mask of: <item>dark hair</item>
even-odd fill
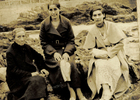
[[[56,5],[57,8],[60,9],[60,3],[58,2],[52,2],[54,3],[49,3],[48,6],[48,10],[50,6],[51,5]]]
[[[104,20],[106,18],[106,14],[104,8],[100,6],[94,6],[90,12],[90,19],[94,21],[93,17],[92,19],[93,13],[94,11],[101,10],[102,14],[105,14]]]

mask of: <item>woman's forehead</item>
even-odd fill
[[[25,35],[25,32],[23,31],[19,31],[21,32],[17,32],[16,35],[16,36]]]
[[[103,12],[101,10],[97,10],[92,13],[94,14],[98,14]]]
[[[57,8],[57,6],[53,4],[49,6],[49,9],[56,8]]]

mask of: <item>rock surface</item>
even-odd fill
[[[91,24],[95,22],[91,21],[89,13],[92,8],[97,5],[98,7],[98,5],[103,7],[107,15],[106,16],[106,20],[112,21],[115,22],[129,22],[136,21],[137,19],[137,15],[136,11],[129,7],[122,4],[115,2],[117,3],[111,3],[109,4],[101,2],[93,1],[86,1],[81,4],[76,5],[75,7],[67,6],[68,7],[62,6],[60,10],[60,14],[64,15],[66,17],[71,20],[72,24],[76,25],[85,24]],[[28,11],[20,13],[18,19],[8,24],[2,25],[0,25],[0,31],[9,31],[14,29],[15,28],[20,26],[25,28],[27,30],[35,30],[40,28],[40,24],[42,20],[43,20],[50,15],[49,14],[46,5],[48,4],[43,4],[39,6],[37,6]]]
[[[137,26],[132,26],[128,28],[123,29],[125,30],[124,31],[127,36],[125,43],[125,51],[128,58],[131,62],[135,63],[135,65],[134,70],[138,77],[140,76],[140,63],[138,58],[139,54],[138,49],[140,47],[136,46],[138,45],[138,30]],[[75,41],[77,49],[76,54],[76,63],[78,64],[78,68],[83,75],[84,78],[87,74],[89,59],[90,61],[91,55],[87,51],[82,48],[82,47],[84,43],[89,30],[88,28],[84,29],[86,30],[76,31],[80,33],[76,35]],[[139,95],[140,87],[140,83],[136,83],[138,84],[132,84],[131,88],[127,91],[124,95],[117,99],[115,100],[138,100],[140,99]],[[8,47],[13,41],[13,37],[11,33],[12,32],[7,32],[9,33],[3,33],[1,36],[2,41],[3,39],[3,45],[4,49],[1,57],[0,60],[4,62],[2,63],[0,63],[2,69],[4,69],[6,68],[6,64],[5,59],[6,59],[5,55],[5,51]],[[33,47],[36,50],[43,55],[43,51],[42,51],[39,39],[37,38],[35,39],[30,37],[28,38],[27,39],[27,43]],[[5,81],[5,79],[1,79],[0,90],[1,91],[0,94],[1,100],[5,100],[4,99],[9,91],[9,90]],[[49,100],[54,100],[54,97],[56,100],[60,100],[59,97],[52,94],[49,94]],[[34,33],[38,33],[40,31],[29,31],[26,33],[30,34]],[[90,98],[90,95],[87,93],[83,93],[88,97],[86,98]],[[136,50],[137,52],[134,53],[134,50]],[[5,72],[3,75],[6,74]]]

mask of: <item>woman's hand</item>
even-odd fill
[[[40,74],[37,72],[32,72],[31,75],[34,76],[38,76]]]
[[[50,74],[49,73],[46,69],[42,69],[41,72],[41,74],[44,76],[42,77],[46,77]]]
[[[104,50],[94,48],[90,53],[92,54],[92,56],[98,59],[108,59],[108,52]]]
[[[54,57],[55,61],[60,61],[62,58],[60,54],[61,53],[56,53],[58,52],[54,53]]]
[[[108,59],[108,55],[106,54],[102,55],[100,55],[94,57],[101,59]]]
[[[46,77],[46,75],[41,73],[40,75],[39,73],[39,76],[44,77]]]
[[[62,57],[64,60],[69,61],[70,59],[70,57],[68,53],[64,53]]]

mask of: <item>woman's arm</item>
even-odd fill
[[[96,48],[96,42],[97,44],[96,40],[97,40],[92,30],[90,31],[89,31],[86,37],[85,44],[84,42],[83,48],[87,50],[92,50],[90,49]]]
[[[122,40],[116,44],[115,45],[115,46],[108,50],[108,56],[111,58],[117,55],[120,50],[123,49],[124,43],[123,45],[123,40]]]
[[[117,55],[120,50],[123,49],[124,44],[123,44],[122,40],[116,44],[115,43],[115,47],[114,45],[111,49],[108,49],[108,51],[96,48],[93,48],[92,52],[92,56],[93,54],[95,58],[104,59],[112,58]]]
[[[32,54],[34,61],[34,62],[38,68],[39,72],[40,71],[45,68],[46,69],[47,68],[45,64],[45,62],[43,56],[31,47],[29,45],[29,47],[31,51],[30,51]]]
[[[70,55],[74,54],[74,53],[76,50],[74,39],[75,39],[74,35],[71,24],[70,25],[70,21],[68,21],[68,28],[67,33],[68,31],[67,36],[67,44],[65,48],[64,53],[68,53]]]
[[[18,77],[24,77],[31,76],[31,73],[26,71],[24,71],[20,69],[19,68],[16,64],[18,62],[15,62],[14,58],[15,58],[12,54],[8,52],[9,53],[6,53],[7,67],[7,74],[10,75],[16,75]]]
[[[93,48],[91,52],[93,58],[94,57],[96,59],[108,59],[108,52],[105,50],[100,49],[96,48]]]

